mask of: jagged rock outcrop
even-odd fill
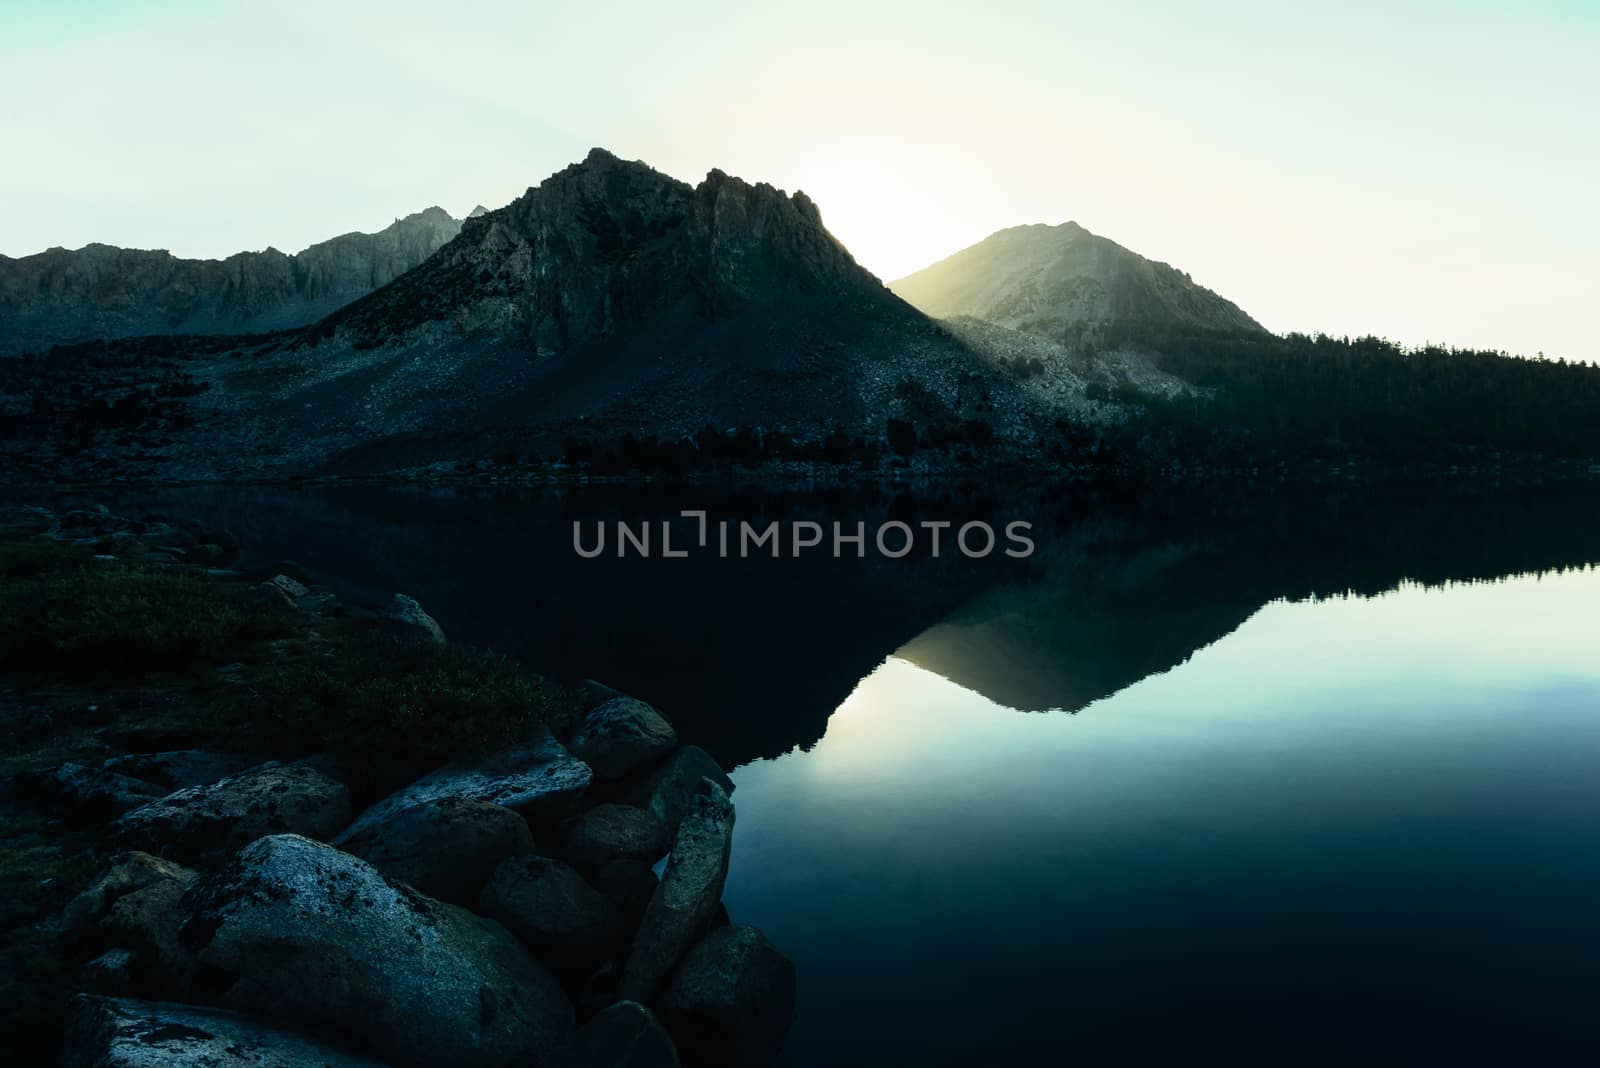
[[[998,325],[1070,343],[1111,324],[1130,323],[1258,335],[1264,329],[1232,302],[1198,285],[1183,271],[1145,258],[1070,221],[1059,226],[1029,225],[1007,228],[939,262],[891,284],[891,290],[927,314],[941,319],[969,316]]]
[[[82,341],[159,334],[242,334],[290,328],[308,324],[386,284],[422,262],[459,232],[461,224],[438,206],[408,215],[376,233],[348,233],[289,255],[274,249],[238,253],[223,260],[182,259],[160,250],[136,250],[94,243],[73,251],[59,248],[20,258],[0,256],[0,357]]]
[[[818,209],[802,192],[791,197],[763,182],[752,185],[715,169],[693,188],[637,162],[627,162],[596,148],[581,162],[562,170],[505,207],[466,219],[458,236],[403,286],[369,297],[330,317],[317,331],[373,346],[431,324],[472,325],[514,332],[535,352],[554,354],[621,332],[674,308],[711,318],[726,317],[767,299],[792,300],[831,290],[897,310],[901,305],[824,229]]]

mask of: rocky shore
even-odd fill
[[[34,920],[29,933],[42,950],[85,961],[62,978],[76,992],[66,1010],[61,1060],[64,1065],[561,1065],[565,1066],[762,1065],[776,1059],[795,1010],[795,966],[754,927],[733,923],[721,903],[734,827],[733,783],[708,753],[680,740],[665,716],[644,702],[589,681],[570,694],[570,715],[535,701],[499,745],[463,752],[441,743],[439,766],[381,792],[362,752],[343,746],[252,754],[228,745],[125,752],[16,770],[5,785],[9,805],[48,812],[46,827],[73,827],[76,882],[64,906]],[[307,618],[325,642],[323,620],[351,620],[398,637],[422,659],[448,643],[437,623],[410,598],[360,610],[287,573],[260,578],[226,570],[232,539],[101,516],[97,525],[123,531],[116,554],[93,553],[83,567],[135,566],[205,574],[275,612]],[[35,540],[70,545],[95,518],[35,512]],[[416,724],[397,713],[395,745],[414,750]],[[25,703],[22,689],[6,689],[7,703]],[[226,676],[252,669],[222,664]]]

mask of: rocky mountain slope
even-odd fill
[[[886,415],[957,423],[982,413],[1001,429],[1036,415],[1038,402],[1016,391],[1006,361],[991,361],[891,293],[829,234],[810,199],[714,171],[695,187],[598,149],[502,208],[467,219],[459,234],[420,267],[305,330],[195,359],[186,372],[209,386],[192,400],[194,415],[212,431],[168,451],[174,468],[198,474],[252,470],[389,469],[537,441],[541,449],[570,431],[610,438],[626,433],[675,439],[706,427],[761,426],[808,438],[834,430],[881,434]]]
[[[461,223],[437,206],[408,216],[375,233],[348,233],[289,255],[274,249],[238,253],[223,260],[182,259],[160,250],[136,250],[93,243],[75,251],[58,248],[20,258],[0,257],[0,357],[82,341],[159,334],[240,334],[285,329],[308,324],[387,283],[424,261],[460,231]]]
[[[1231,333],[1262,334],[1263,328],[1232,302],[1194,283],[1188,275],[1164,263],[1154,262],[1070,222],[1058,226],[1028,225],[1004,229],[942,261],[891,284],[892,291],[935,319],[966,316],[1070,344],[1093,336],[1111,325],[1130,323]]]

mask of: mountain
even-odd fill
[[[881,434],[886,416],[902,412],[957,422],[974,415],[985,394],[1001,394],[1006,375],[883,287],[828,231],[811,199],[713,170],[696,186],[597,148],[504,207],[465,220],[459,235],[418,268],[322,320],[291,342],[220,369],[206,403],[252,418],[274,417],[283,462],[367,470],[530,444],[547,456],[567,432],[612,440],[626,433],[674,440],[713,427],[758,426],[818,440],[829,430]]]
[[[1151,261],[1070,221],[1059,226],[1029,225],[1007,228],[935,264],[891,284],[891,290],[927,314],[938,319],[968,316],[996,325],[1070,343],[1118,324],[1188,328],[1228,334],[1262,334],[1265,330],[1232,302],[1194,283],[1189,275],[1163,263]]]
[[[285,329],[308,324],[387,283],[428,258],[459,232],[461,224],[438,206],[408,216],[375,233],[348,233],[289,256],[275,249],[238,253],[223,260],[182,259],[160,250],[134,250],[93,243],[73,252],[59,247],[21,258],[0,257],[0,357],[82,341],[160,334],[239,334]]]
[[[176,397],[184,407],[182,434],[153,434],[140,456],[162,474],[198,477],[322,471],[375,472],[514,451],[558,456],[567,435],[615,441],[627,434],[676,442],[706,428],[752,427],[811,442],[839,432],[882,439],[886,418],[904,418],[921,428],[960,427],[980,417],[998,434],[1031,425],[1059,394],[1081,396],[1081,380],[1038,376],[1023,390],[1011,362],[989,358],[891,293],[829,233],[811,199],[715,171],[694,186],[598,149],[501,208],[468,217],[453,238],[419,266],[300,331],[227,343],[122,343],[83,350],[78,378],[100,376],[94,391],[133,418],[141,389],[156,408]],[[0,406],[27,425],[66,425],[42,375],[68,376],[66,367],[14,375]]]

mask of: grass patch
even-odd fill
[[[451,759],[479,755],[526,741],[535,725],[542,722],[561,734],[576,721],[576,697],[563,688],[526,671],[500,653],[464,646],[423,644],[368,627],[343,635],[343,641],[308,643],[300,654],[260,666],[212,705],[220,727],[246,746],[285,753],[330,752],[339,758],[358,794],[389,788]]]
[[[33,579],[42,576],[78,570],[88,563],[94,553],[86,546],[34,537],[26,537],[0,541],[0,581]]]
[[[136,673],[219,659],[241,643],[286,625],[246,606],[241,590],[225,589],[206,577],[186,572],[157,571],[109,562],[59,568],[27,578],[8,577],[0,582],[0,666],[46,670],[63,669],[99,675]]]

